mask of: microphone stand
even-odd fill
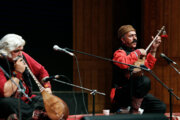
[[[176,67],[175,67],[170,63],[168,63],[179,75],[180,73]],[[179,64],[178,66],[176,62],[176,65],[179,69]]]
[[[131,70],[135,68],[140,68],[138,69],[144,70],[150,73],[161,85],[167,89],[169,93],[169,97],[170,111],[170,120],[172,120],[172,95],[176,97],[177,100],[180,100],[180,99],[175,93],[174,94],[172,89],[171,89],[160,80],[153,72],[153,71],[148,68],[145,68],[147,67],[143,65],[139,67],[137,67],[137,66],[124,63],[116,61],[110,60],[112,59],[105,58],[91,54],[90,54],[83,52],[67,48],[64,49],[74,52],[75,52],[86,55],[98,58],[104,60],[111,61],[109,62],[114,62],[126,65],[130,67],[131,69]],[[174,67],[176,71],[180,74],[179,70],[178,72],[177,70],[173,65],[173,69]],[[133,71],[130,71],[130,74],[132,74],[131,72]]]
[[[151,71],[149,71],[154,78],[164,87],[168,90],[169,94],[169,98],[170,110],[170,120],[172,120],[172,95],[176,97],[177,100],[180,100],[180,99],[174,92],[173,94],[173,90],[171,88],[167,87],[168,86],[164,84],[153,72],[154,71],[149,70]]]
[[[172,100],[171,95],[172,97],[172,91],[174,90],[170,89],[169,90],[170,95],[168,96],[170,96],[169,101],[170,99],[170,120],[172,120],[172,102],[171,104]],[[177,68],[173,66],[169,61],[168,63],[179,75],[180,73]],[[174,95],[178,101],[179,99],[180,101],[180,98],[175,95]],[[175,65],[179,68],[180,68],[178,64],[176,63]]]
[[[16,91],[18,91],[20,95],[19,96],[18,102],[19,112],[19,120],[23,119],[21,117],[21,108],[20,110],[21,105],[20,101],[22,94],[30,101],[32,101],[29,97],[25,92],[24,89],[23,89],[18,85],[17,84],[12,78],[9,79],[17,86],[18,90]]]
[[[55,79],[51,79],[57,82],[61,82],[60,83],[68,85],[74,87],[78,88],[91,92],[90,94],[93,95],[93,115],[95,115],[95,94],[97,94],[104,95],[104,96],[107,94],[100,92],[96,91],[98,90],[92,89],[94,90],[83,87],[73,84],[65,82],[60,80]]]

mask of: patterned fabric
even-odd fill
[[[35,120],[49,120],[49,119],[46,112],[45,112],[41,110],[36,110],[33,112],[32,119]]]
[[[32,119],[33,120],[49,120],[49,119],[46,112],[45,112],[41,110],[36,110],[33,112]],[[10,116],[6,119],[9,120],[18,120],[18,118],[16,114],[13,114],[9,115]]]
[[[10,116],[6,119],[9,120],[18,120],[18,118],[16,114],[13,114],[9,115]]]
[[[172,120],[180,120],[180,113],[172,113]],[[170,119],[170,113],[165,113],[165,116],[169,117],[167,118]]]
[[[132,105],[131,112],[134,113],[139,113],[139,109],[142,103],[143,99],[144,98],[138,98],[132,97]]]

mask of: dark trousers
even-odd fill
[[[151,83],[149,78],[145,76],[141,76],[139,77],[133,78],[130,80],[126,80],[128,81],[127,84],[121,87],[117,88],[116,89],[114,100],[115,102],[112,106],[112,111],[115,112],[119,109],[123,107],[131,106],[132,97],[140,98],[144,98],[142,103],[141,108],[145,109],[144,110],[144,113],[165,113],[166,109],[166,108],[165,104],[158,99],[153,96],[147,93],[149,92],[151,87]]]
[[[152,95],[151,94],[147,94],[144,98],[144,99],[142,103],[141,108],[145,109],[144,110],[144,113],[165,113],[166,111],[166,106],[163,102],[156,98]]]
[[[36,109],[43,110],[44,108],[43,101],[42,97],[38,96],[35,96],[37,97],[32,98],[32,102],[31,102],[28,104],[23,101],[16,98],[0,98],[0,118],[7,118],[10,114],[14,114],[15,113],[19,118],[19,109],[21,113],[21,116],[22,120],[27,120],[32,118],[33,111]],[[20,108],[19,106],[20,104]]]

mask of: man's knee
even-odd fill
[[[147,94],[148,94],[149,91],[151,87],[151,83],[149,78],[144,76],[138,81],[138,83],[136,85],[134,93],[134,96],[138,98],[142,98],[143,97]]]

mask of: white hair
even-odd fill
[[[4,36],[0,41],[0,54],[2,54],[11,58],[12,57],[10,53],[11,52],[21,46],[23,47],[25,44],[25,40],[20,36],[16,34],[8,34]]]

